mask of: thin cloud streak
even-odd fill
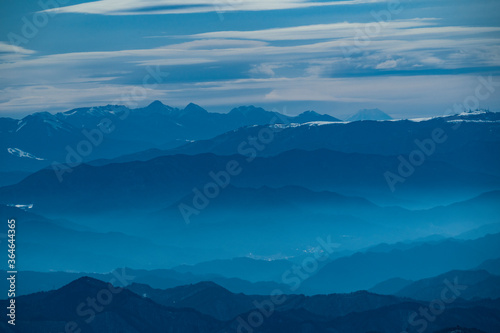
[[[345,22],[341,23],[301,26],[285,28],[259,30],[251,31],[222,31],[197,34],[189,36],[192,38],[236,38],[269,41],[292,41],[322,39],[328,39],[351,38],[355,36],[366,27],[366,23],[353,23]],[[447,26],[425,27],[433,24],[433,19],[429,18],[427,19],[419,19],[394,21],[385,23],[384,27],[380,28],[381,32],[373,34],[371,38],[376,39],[383,38],[446,34],[447,35],[465,35],[476,34],[500,31],[500,27],[475,27],[453,26]]]
[[[338,6],[368,4],[385,2],[385,0],[347,0],[341,1],[319,2],[304,0],[222,0],[218,1],[210,0],[193,0],[175,1],[153,0],[142,1],[134,0],[101,0],[91,2],[46,10],[46,12],[67,13],[95,14],[104,15],[155,15],[178,14],[187,14],[217,12],[250,11],[261,11],[295,9],[299,9],[315,7]]]

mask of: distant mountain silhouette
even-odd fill
[[[197,250],[186,248],[177,248],[160,242],[153,243],[145,238],[128,235],[122,232],[98,232],[66,220],[54,220],[17,208],[0,205],[0,212],[1,216],[15,217],[20,222],[16,228],[18,233],[16,240],[18,247],[17,252],[19,256],[23,256],[24,270],[55,271],[79,271],[104,272],[119,266],[127,266],[155,268],[178,264],[184,262],[197,262],[201,253]],[[162,253],[170,253],[170,257],[166,258]],[[99,258],[99,260],[88,260],[89,257]],[[148,256],[148,263],[143,260],[144,256]],[[192,255],[196,253],[197,260],[193,260]],[[211,257],[206,255],[205,260]]]
[[[386,280],[377,284],[371,288],[370,287],[369,291],[377,294],[386,295],[393,295],[395,294],[403,288],[411,284],[413,281],[405,279],[397,278],[392,278],[387,280]]]
[[[456,280],[461,285],[466,286],[466,289],[461,291],[460,297],[466,299],[479,299],[490,298],[495,299],[500,298],[500,276],[493,275],[483,270],[471,271],[452,271],[430,278],[417,281],[405,286],[394,294],[401,297],[406,297],[414,299],[431,301],[440,298],[442,290],[446,286],[444,282],[446,279],[452,283]]]
[[[147,285],[137,284],[132,284],[126,288],[138,294],[150,298],[157,303],[168,307],[185,308],[191,308],[220,320],[226,321],[234,318],[240,314],[256,308],[252,301],[256,300],[260,301],[265,300],[269,296],[249,296],[242,294],[234,294],[212,282],[200,282],[196,284],[181,286],[165,290],[153,289]]]
[[[371,120],[373,121],[388,120],[393,119],[393,118],[376,107],[375,109],[363,109],[358,111],[358,112],[346,119],[346,121],[350,122],[355,121]]]
[[[293,262],[286,260],[274,260],[270,261],[262,260],[256,260],[249,258],[234,258],[227,260],[213,260],[211,261],[198,263],[194,265],[184,265],[173,267],[173,270],[184,273],[190,273],[198,275],[215,274],[231,278],[234,277],[245,277],[245,279],[252,282],[265,281],[275,281],[280,282],[282,273],[293,266]]]
[[[189,284],[195,284],[206,281],[211,281],[228,290],[235,294],[242,293],[250,295],[267,295],[271,290],[280,289],[286,293],[290,293],[286,285],[270,281],[261,281],[253,283],[239,278],[229,278],[211,273],[202,275],[197,275],[189,273],[180,273],[171,269],[157,269],[149,270],[125,268],[118,268],[105,273],[50,271],[51,272],[29,271],[23,270],[18,273],[19,278],[24,282],[18,285],[16,291],[16,295],[25,295],[42,291],[48,291],[60,288],[74,280],[86,276],[105,281],[110,281],[116,279],[115,271],[118,275],[124,272],[128,275],[135,277],[131,282],[139,284],[146,284],[156,289],[168,289]],[[7,280],[0,282],[0,286],[9,287]]]
[[[28,177],[16,185],[0,188],[0,202],[9,203],[27,202],[44,211],[56,211],[61,214],[66,210],[77,212],[139,207],[144,210],[174,202],[191,193],[194,187],[201,188],[212,180],[208,173],[225,170],[229,161],[236,161],[244,170],[240,175],[231,178],[231,184],[240,187],[280,187],[292,185],[304,187],[313,190],[326,190],[348,195],[365,197],[383,204],[395,204],[413,201],[428,207],[469,198],[483,192],[499,188],[500,178],[479,173],[466,172],[442,162],[429,161],[418,168],[412,176],[405,180],[393,194],[390,189],[383,174],[389,170],[397,170],[399,162],[395,156],[387,156],[341,153],[327,150],[307,151],[294,150],[267,158],[257,158],[250,162],[242,155],[228,156],[220,156],[205,154],[193,156],[185,155],[166,156],[143,162],[132,162],[94,167],[86,165],[79,166],[64,175],[64,181],[60,182],[55,172],[50,169],[40,171]]]
[[[153,289],[146,285],[132,284],[126,288],[136,293],[150,298],[160,304],[170,307],[191,308],[220,320],[229,320],[234,318],[238,315],[256,309],[256,305],[269,300],[270,295],[253,295],[235,294],[211,282],[202,282],[193,285],[189,285],[163,290]],[[312,314],[326,318],[331,319],[354,312],[360,312],[400,303],[407,300],[391,296],[376,295],[364,291],[348,294],[316,295],[312,296],[296,295],[286,295],[284,303],[276,306],[276,310],[281,311],[298,310],[303,309]]]
[[[43,248],[25,257],[41,256],[52,248],[55,258],[71,257],[70,252],[59,252],[51,243],[84,244],[87,238],[95,239],[95,252],[110,255],[97,262],[88,262],[93,265],[101,264],[109,269],[138,258],[136,267],[153,268],[161,262],[161,269],[170,264],[193,263],[215,258],[246,256],[250,253],[296,256],[302,253],[302,249],[317,243],[317,237],[330,238],[342,249],[357,249],[383,242],[394,242],[425,236],[438,230],[468,230],[476,226],[491,223],[499,216],[500,207],[494,204],[500,197],[500,192],[491,192],[467,201],[428,210],[409,210],[396,207],[382,207],[362,198],[342,195],[325,191],[318,192],[295,186],[282,187],[240,188],[228,186],[198,215],[193,215],[188,226],[179,209],[179,204],[193,205],[193,193],[173,202],[182,190],[188,192],[197,185],[195,177],[203,184],[203,171],[190,172],[189,168],[198,167],[189,163],[171,164],[172,157],[165,157],[161,167],[151,166],[151,162],[130,164],[138,168],[135,177],[126,178],[133,168],[116,168],[122,165],[109,165],[97,168],[85,166],[74,170],[66,182],[49,181],[44,176],[53,177],[50,171],[41,171],[17,185],[0,189],[3,200],[11,199],[13,203],[34,203],[33,212],[45,211],[50,216],[60,216],[100,232],[67,231],[69,224],[60,232],[53,232],[48,228],[34,228],[38,233],[24,232],[25,242]],[[271,271],[261,275],[249,275],[251,280],[279,279],[278,268],[273,276]],[[250,167],[239,181],[253,182],[260,167],[252,174]],[[64,263],[76,261],[54,259],[50,269],[64,270]],[[288,232],[270,242],[261,242],[263,235],[280,234],[284,229]],[[150,257],[148,267],[141,260],[143,254]],[[138,230],[136,221],[145,217],[142,228]],[[215,268],[216,273],[229,272],[230,266],[225,270]],[[123,233],[105,234],[109,230],[119,230]],[[270,181],[279,180],[279,167],[277,173]],[[322,177],[318,172],[312,172],[313,177]],[[207,156],[215,161],[219,161],[219,157]],[[188,161],[197,157],[183,156]],[[97,267],[85,266],[93,272]],[[94,172],[104,168],[107,173]],[[318,179],[317,186],[326,184]],[[134,252],[134,246],[139,246],[139,251]],[[363,288],[369,288],[380,280]],[[46,233],[47,237],[37,237]],[[110,184],[103,188],[102,183]],[[140,247],[141,242],[148,245]],[[78,252],[76,247],[69,247]]]
[[[495,258],[500,249],[500,234],[486,236],[480,239],[464,241],[458,240],[448,240],[434,244],[425,244],[406,250],[396,250],[386,253],[376,253],[372,252],[358,253],[351,256],[337,259],[327,264],[314,275],[302,283],[300,290],[310,293],[321,292],[345,292],[363,289],[367,289],[376,284],[391,278],[398,277],[405,279],[415,280],[437,275],[455,269],[469,269],[488,259]]]
[[[478,270],[485,270],[494,275],[499,275],[500,277],[500,258],[495,258],[497,259],[491,259],[486,261],[482,263],[478,266],[475,268]]]
[[[500,223],[490,223],[492,224],[487,224],[476,228],[465,232],[455,236],[455,238],[464,239],[472,239],[477,238],[483,236],[487,234],[492,234],[499,233],[500,231]],[[482,212],[478,209],[478,213]],[[495,204],[492,202],[488,203],[491,204]]]

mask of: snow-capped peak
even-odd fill
[[[24,210],[32,209],[33,208],[33,204],[7,204],[7,206],[12,207],[14,207]]]
[[[127,107],[120,105],[107,105],[105,106],[100,106],[81,108],[74,109],[64,112],[57,114],[61,117],[76,116],[92,116],[103,117],[112,114],[114,115],[123,113]]]

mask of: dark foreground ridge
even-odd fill
[[[426,314],[433,320],[426,320],[422,311],[429,310],[429,302],[374,294],[363,291],[347,294],[318,295],[309,297],[301,295],[283,295],[277,296],[234,294],[212,282],[203,282],[164,290],[154,289],[146,285],[133,283],[126,288],[119,288],[91,277],[82,277],[57,290],[21,296],[17,300],[21,316],[13,328],[0,323],[1,332],[17,332],[28,333],[76,331],[87,332],[135,333],[140,332],[207,332],[276,332],[350,332],[354,333],[383,332],[387,333],[414,332],[424,328],[426,332],[449,333],[475,333],[479,332],[494,333],[500,329],[500,300],[480,300],[470,301],[460,300],[450,304],[439,314],[431,311]],[[1,306],[5,306],[7,301],[1,301]],[[464,327],[478,327],[478,329],[469,329]],[[407,320],[413,316],[413,321]]]

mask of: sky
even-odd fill
[[[378,108],[397,118],[441,115],[468,105],[500,111],[500,0],[390,0],[252,0],[100,0],[96,1],[60,0],[2,0],[0,4],[0,116],[19,118],[38,111],[58,112],[80,107],[113,104],[142,107],[157,99],[173,107],[182,107],[193,102],[212,112],[227,112],[240,105],[254,105],[292,115],[308,110],[345,118],[362,108]]]

